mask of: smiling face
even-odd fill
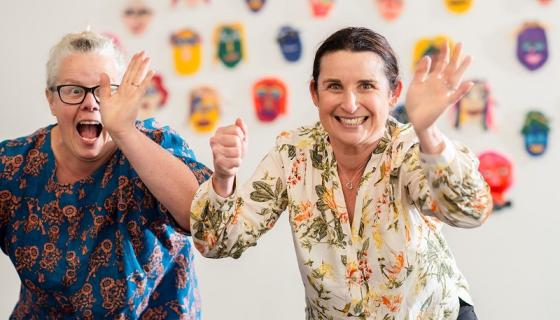
[[[403,84],[399,81],[396,87],[392,92],[384,71],[385,67],[383,60],[376,54],[370,51],[354,52],[343,50],[338,50],[324,55],[320,62],[320,70],[315,90],[315,83],[310,83],[310,89],[314,104],[318,107],[320,120],[328,134],[333,147],[374,147],[383,135],[390,108],[396,105]]]
[[[56,90],[52,91],[47,89],[46,93],[51,112],[57,118],[57,125],[53,130],[53,134],[57,139],[53,138],[54,150],[57,159],[72,160],[87,162],[94,162],[103,159],[114,151],[115,147],[108,132],[103,129],[99,104],[91,92],[87,93],[84,101],[78,105],[70,105],[62,102]],[[100,82],[101,73],[107,73],[114,85],[119,75],[116,62],[111,58],[95,53],[72,53],[61,59],[54,85],[73,84],[88,87],[98,86]]]

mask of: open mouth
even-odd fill
[[[103,126],[99,121],[91,120],[83,120],[85,121],[81,121],[76,125],[76,129],[80,136],[85,139],[90,141],[94,140],[99,137],[102,131],[103,127]]]
[[[335,119],[343,125],[349,127],[356,127],[364,123],[369,117],[370,116],[352,117],[347,117],[335,116]]]
[[[536,53],[526,54],[526,60],[529,64],[534,65],[535,65],[539,64],[542,60],[542,56],[539,54]]]

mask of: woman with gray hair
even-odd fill
[[[153,120],[136,121],[139,102],[154,73],[149,68],[150,59],[142,52],[133,56],[126,70],[120,53],[109,38],[87,31],[65,36],[51,51],[47,67],[47,87],[45,91],[52,115],[56,117],[56,123],[40,129],[31,135],[0,142],[0,246],[13,262],[21,280],[20,298],[12,314],[13,319],[48,319],[71,318],[87,319],[105,317],[124,319],[200,319],[200,308],[197,281],[192,264],[193,256],[188,238],[190,206],[196,187],[208,178],[210,171],[197,161],[185,141],[169,128],[157,125]]]

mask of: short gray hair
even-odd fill
[[[114,58],[120,77],[124,71],[124,55],[111,38],[107,36],[90,31],[84,31],[77,33],[70,33],[64,36],[55,46],[51,48],[48,61],[46,65],[47,70],[47,88],[51,88],[55,83],[60,63],[63,59],[70,54],[77,53],[96,53]]]

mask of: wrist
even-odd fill
[[[420,152],[427,154],[441,154],[445,147],[445,144],[443,135],[436,126],[432,126],[428,128],[421,130],[415,130],[420,144]]]
[[[120,147],[123,145],[125,145],[131,141],[135,136],[135,135],[139,133],[139,132],[134,124],[132,124],[128,126],[122,126],[117,129],[106,128],[109,134],[115,143]]]
[[[212,185],[214,189],[215,192],[220,196],[224,198],[230,196],[233,192],[235,185],[235,175],[233,176],[227,176],[221,175],[214,173],[212,176]]]

